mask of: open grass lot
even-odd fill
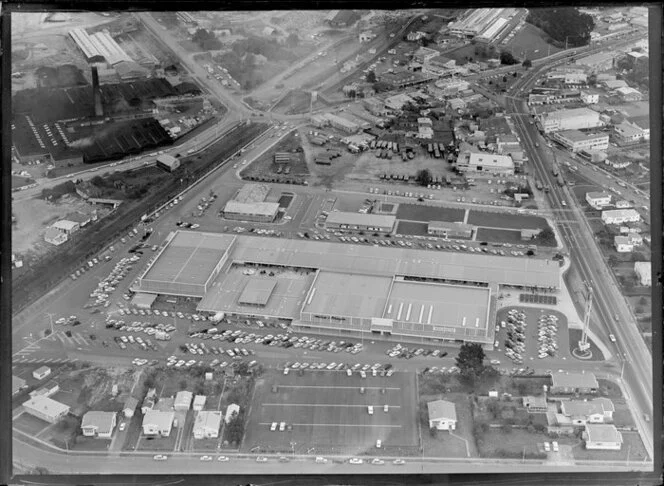
[[[517,230],[526,229],[544,229],[549,226],[545,219],[537,216],[523,215],[518,215],[503,213],[471,210],[466,223],[478,226],[494,228],[500,228]]]
[[[216,451],[219,443],[219,439],[208,438],[210,439],[192,439],[191,444],[192,444],[191,451],[201,452]]]
[[[508,454],[513,455],[523,454],[525,448],[526,458],[530,454],[534,454],[543,451],[542,444],[552,440],[546,434],[540,433],[531,433],[522,429],[513,429],[509,432],[504,432],[499,429],[491,429],[482,436],[482,439],[478,445],[481,457],[493,457],[500,456],[502,451],[507,451]],[[561,437],[556,439],[560,445],[573,445],[578,442],[576,438],[571,437]]]
[[[452,392],[436,395],[420,395],[420,402],[427,402],[439,399],[443,399],[455,403],[457,418],[457,423],[456,430],[452,432],[444,431],[437,431],[435,437],[432,436],[426,425],[422,425],[422,443],[425,456],[454,457],[478,457],[478,452],[472,432],[473,428],[473,418],[469,401],[469,394]]]
[[[19,176],[16,176],[12,175],[11,180],[11,186],[12,188],[16,188],[32,184],[35,182],[33,179]]]
[[[107,451],[109,448],[111,443],[111,439],[103,439],[88,437],[78,436],[75,443],[70,446],[71,450],[92,451]]]
[[[572,350],[578,346],[578,343],[582,336],[582,330],[578,329],[569,329],[569,340],[570,354]],[[603,353],[590,337],[588,337],[588,342],[590,345],[590,349],[592,353],[590,360],[599,361],[604,359]]]
[[[262,383],[257,384],[247,425],[242,450],[248,450],[257,447],[265,451],[291,452],[291,441],[296,453],[304,453],[313,448],[318,453],[377,454],[396,454],[416,448],[418,444],[415,398],[415,376],[408,373],[396,373],[391,377],[369,377],[362,379],[358,374],[348,377],[345,372],[310,371],[301,376],[293,372],[287,376],[278,373],[266,374]],[[292,431],[270,431],[271,422],[283,422],[292,425]],[[368,415],[367,405],[374,405],[374,415]],[[384,442],[381,450],[375,447],[377,438]],[[272,392],[272,385],[278,385],[278,392]],[[389,404],[389,410],[386,414],[382,407]],[[360,393],[360,386],[365,386],[365,393]]]
[[[522,60],[527,58],[533,60],[545,57],[549,54],[553,54],[562,50],[547,43],[546,40],[547,35],[537,27],[526,23],[523,28],[513,37],[511,41],[507,43],[507,47],[511,49],[515,57]]]
[[[311,93],[299,90],[295,90],[290,92],[274,107],[274,111],[278,113],[291,114],[301,113],[309,110],[311,101]]]
[[[613,399],[615,410],[613,413],[613,419],[615,427],[635,427],[635,422],[632,413],[629,408],[629,407],[624,399]]]
[[[169,437],[154,437],[156,438],[142,436],[136,450],[143,451],[173,451],[175,448],[177,436],[177,428],[174,427]]]
[[[589,450],[585,449],[585,445],[581,443],[572,450],[574,458],[578,460],[602,460],[609,461],[613,460],[618,461],[641,461],[649,455],[642,442],[638,432],[628,432],[622,431],[623,443],[620,451],[606,450]]]
[[[481,241],[486,241],[495,243],[499,243],[522,244],[521,235],[519,231],[479,227],[477,231],[476,236],[476,240]]]
[[[396,218],[400,220],[416,221],[428,223],[430,221],[443,221],[452,222],[463,221],[465,210],[461,209],[411,204],[400,204],[397,210]]]
[[[397,227],[396,234],[404,235],[408,235],[427,236],[428,234],[427,232],[428,224],[426,223],[407,221],[398,221]]]
[[[47,422],[43,420],[33,416],[27,413],[23,413],[23,414],[13,421],[13,426],[24,432],[33,436],[37,436],[39,432],[51,425]]]

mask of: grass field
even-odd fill
[[[481,444],[479,447],[481,457],[488,457],[497,456],[500,451],[507,451],[513,454],[523,453],[530,454],[538,453],[540,445],[551,440],[546,434],[536,433],[531,433],[522,429],[512,429],[511,432],[504,432],[499,429],[492,429],[483,435]],[[574,438],[561,437],[556,440],[562,445],[572,445],[578,440]]]
[[[479,227],[477,231],[476,238],[479,241],[486,241],[496,243],[501,243],[520,244],[524,242],[521,239],[521,235],[519,231],[511,230],[488,228]]]
[[[396,373],[391,377],[369,377],[362,379],[358,374],[348,377],[345,372],[316,371],[306,373],[302,376],[292,373],[287,376],[276,373],[265,375],[265,381],[256,387],[242,448],[247,451],[257,446],[264,451],[305,453],[312,449],[316,453],[377,454],[397,453],[417,448],[418,436],[416,420],[415,387],[414,374]],[[292,431],[270,431],[271,422],[283,422],[292,426]],[[369,415],[367,405],[374,405],[374,415]],[[374,447],[379,438],[383,444],[381,450]],[[278,386],[277,393],[271,392],[274,384]],[[385,404],[389,406],[389,412],[382,411]],[[360,386],[366,387],[365,393],[360,393]]]
[[[463,221],[465,212],[463,209],[449,208],[410,204],[400,204],[396,215],[397,219],[402,220],[425,222],[434,221],[443,221],[452,222]]]
[[[429,234],[427,232],[428,224],[426,223],[407,221],[399,221],[397,227],[396,234],[405,235],[412,235],[425,236]]]
[[[515,57],[522,60],[527,58],[533,60],[545,57],[549,54],[553,54],[562,50],[546,42],[546,34],[538,28],[529,24],[525,24],[523,28],[513,37],[511,41],[507,43],[507,47],[511,49]]]
[[[548,227],[547,221],[543,218],[537,216],[523,215],[518,215],[503,213],[499,213],[484,211],[471,210],[468,219],[468,224],[485,227],[499,228],[519,230],[526,228],[531,229],[544,229]]]
[[[27,413],[23,413],[22,415],[13,421],[13,426],[24,432],[33,436],[35,436],[41,431],[50,425],[49,423],[31,415]]]

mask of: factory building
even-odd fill
[[[396,220],[395,216],[389,215],[366,214],[355,212],[349,212],[333,211],[328,216],[325,222],[325,227],[334,230],[344,229],[343,230],[369,231],[389,234],[393,231]]]
[[[576,108],[545,113],[541,115],[540,120],[544,133],[550,133],[563,130],[572,130],[589,129],[603,126],[603,122],[600,119],[599,113],[588,108]]]
[[[584,133],[578,130],[566,130],[553,133],[553,139],[558,142],[571,151],[575,153],[584,150],[604,150],[608,149],[609,143],[609,135],[604,133]]]
[[[514,163],[511,156],[479,152],[466,152],[459,155],[456,162],[456,168],[461,172],[485,173],[492,174],[501,173],[499,174],[514,175]]]

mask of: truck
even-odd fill
[[[558,174],[556,179],[559,186],[562,187],[565,185],[565,182],[562,176],[563,175]]]
[[[437,144],[434,148],[434,157],[436,158],[440,158],[440,152],[437,146]]]
[[[225,313],[223,312],[217,312],[214,316],[210,317],[210,321],[214,322],[218,322],[222,320],[225,316]]]
[[[433,153],[433,146],[430,142],[427,146],[427,150],[429,154]]]
[[[536,180],[536,187],[538,190],[542,190],[543,188],[543,186],[541,182],[542,181]]]

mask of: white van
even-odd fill
[[[272,431],[276,431],[277,427],[277,422],[273,422],[271,425],[270,430]]]
[[[373,406],[369,405],[368,408],[368,413],[369,415],[373,415],[374,411],[374,410]]]

